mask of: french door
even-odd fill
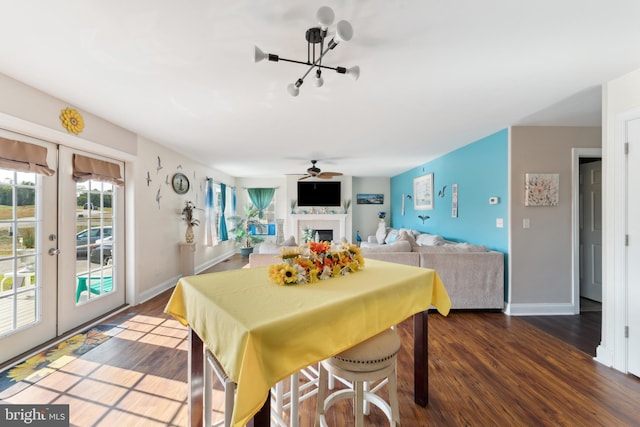
[[[56,243],[49,240],[49,234],[57,235],[57,175],[50,176],[0,169],[0,242],[0,363],[56,337],[57,257],[48,255],[48,250]],[[52,170],[57,168],[57,147],[53,144],[28,138],[0,130],[0,136],[9,139],[19,140],[47,147],[47,164]]]
[[[0,169],[0,364],[62,335],[124,304],[124,197],[122,189],[107,183],[92,181],[77,183],[72,179],[73,157],[78,151],[48,142],[0,130],[0,137],[27,142],[47,148],[47,165],[57,173],[51,176]]]
[[[72,178],[74,154],[117,163],[116,161],[65,147],[59,147],[59,194],[58,219],[60,239],[58,243],[58,331],[60,335],[125,304],[124,268],[124,190],[108,182],[91,180],[77,183]]]

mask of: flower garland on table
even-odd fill
[[[344,242],[338,251],[333,251],[329,242],[309,242],[308,246],[304,246],[294,249],[283,249],[281,255],[283,262],[269,266],[269,276],[274,283],[285,286],[298,284],[311,283],[356,272],[364,267],[364,260],[358,247]]]

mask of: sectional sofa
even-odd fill
[[[504,306],[504,256],[502,252],[492,251],[483,246],[448,241],[439,236],[406,230],[389,229],[386,236],[378,242],[375,238],[362,243],[362,254],[366,258],[432,269],[437,271],[451,299],[453,309],[503,310]],[[267,265],[277,262],[277,251],[268,251],[271,253],[252,253],[249,259],[251,267]]]

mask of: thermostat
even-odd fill
[[[495,196],[494,197],[490,197],[489,200],[489,204],[498,204],[499,200],[499,198]]]

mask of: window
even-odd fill
[[[92,180],[76,183],[76,276],[78,280],[78,288],[76,294],[76,302],[80,303],[114,291],[113,281],[114,219],[114,208],[113,204],[115,187],[112,183]]]

